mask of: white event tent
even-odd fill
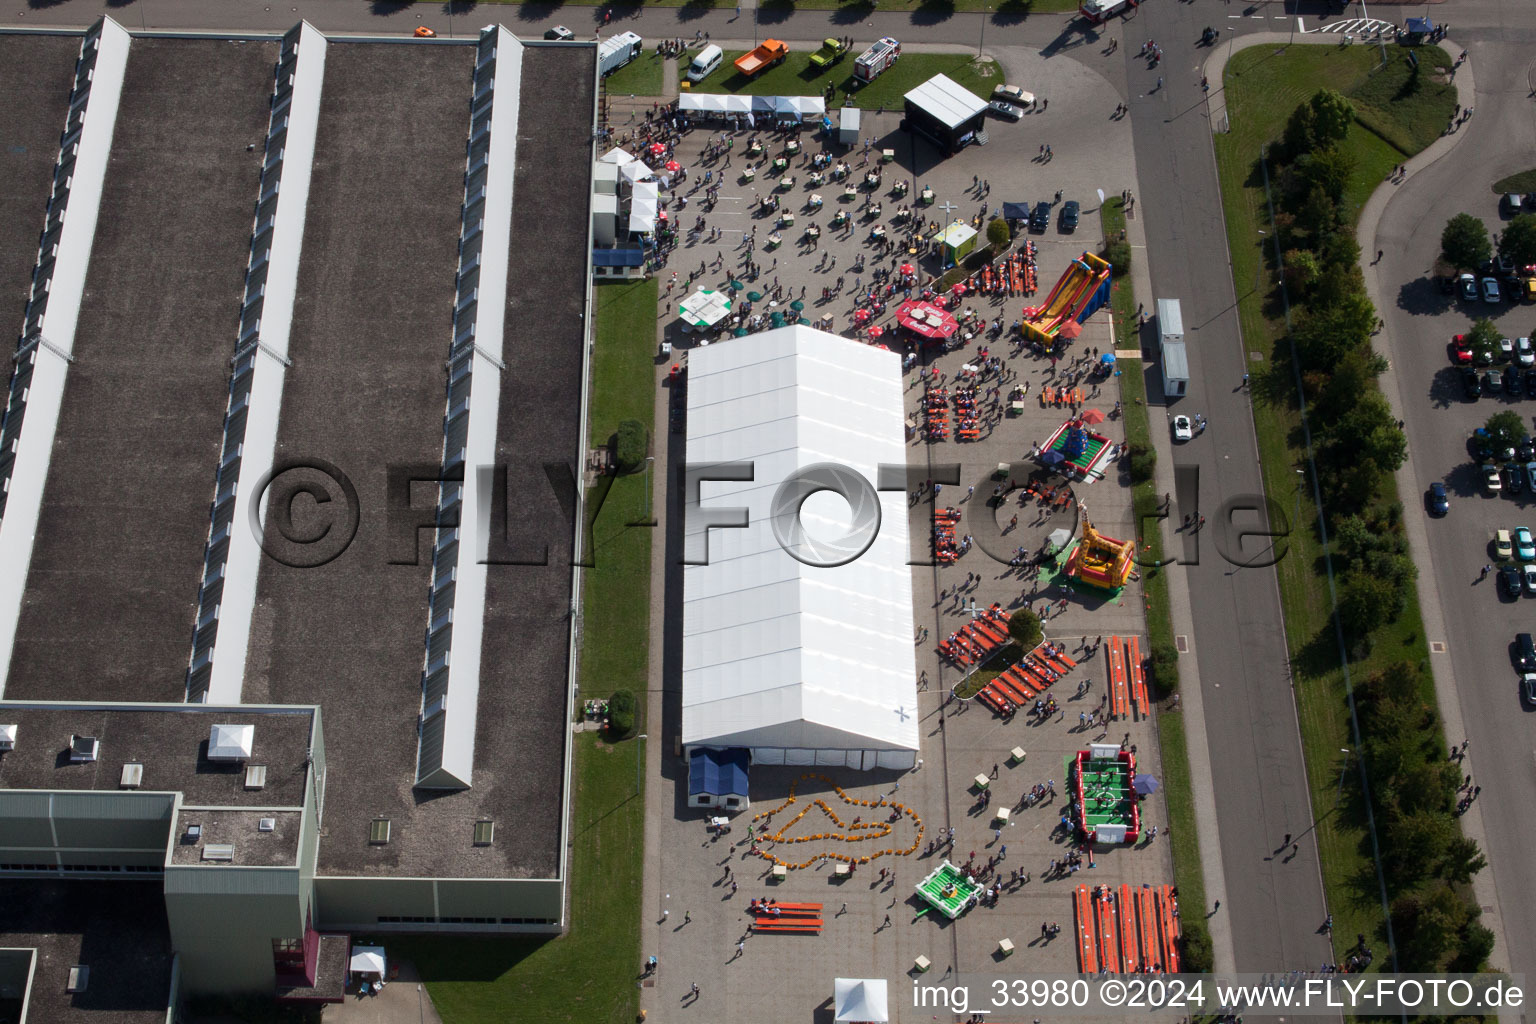
[[[889,1021],[887,981],[880,979],[858,979],[836,978],[834,982],[834,1021],[839,1022],[865,1022],[869,1024],[878,1024]]]
[[[900,485],[861,507],[834,492],[811,494],[798,508],[808,542],[837,542],[878,509],[878,531],[866,551],[842,565],[813,565],[788,553],[777,537],[771,511],[776,490],[796,471],[822,463],[845,467],[863,477],[873,495],[880,465],[905,466],[903,391],[897,354],[803,326],[790,326],[693,350],[688,366],[686,463],[751,462],[756,476],[751,482],[707,481],[700,485],[700,509],[748,509],[747,527],[700,530],[698,516],[686,525],[689,545],[707,544],[707,562],[684,570],[683,743],[689,747],[746,747],[757,764],[824,765],[861,769],[913,767],[919,746],[906,488]],[[795,516],[780,514],[780,533]]]

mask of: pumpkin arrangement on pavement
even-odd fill
[[[807,868],[822,860],[841,861],[850,864],[866,864],[883,856],[906,856],[916,851],[921,844],[925,827],[920,817],[906,805],[881,798],[874,800],[853,798],[827,776],[815,773],[807,773],[791,785],[787,798],[778,806],[754,815],[753,822],[764,822],[797,802],[796,792],[799,782],[808,779],[818,779],[828,785],[844,803],[855,807],[888,808],[896,815],[910,817],[916,826],[917,834],[911,845],[903,849],[884,848],[868,854],[854,855],[827,851],[819,853],[802,863],[786,860],[767,850],[754,848],[751,852],[789,870]],[[791,844],[830,840],[851,843],[882,839],[892,835],[892,823],[888,821],[845,823],[823,798],[817,796],[772,835],[763,835],[760,839],[777,844]],[[790,837],[785,834],[802,820],[812,809],[819,807],[838,830]]]

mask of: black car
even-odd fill
[[[1522,467],[1514,462],[1505,463],[1503,471],[1505,480],[1505,493],[1512,496],[1522,493],[1524,486],[1524,476]]]
[[[1037,203],[1031,213],[1030,220],[1030,229],[1035,232],[1043,232],[1047,230],[1049,223],[1051,208],[1049,203],[1042,201]]]
[[[1531,368],[1524,371],[1524,380],[1525,392],[1527,396],[1536,397],[1536,368]],[[1536,451],[1533,451],[1533,457],[1536,457]]]
[[[1426,497],[1426,503],[1429,513],[1436,516],[1443,516],[1447,514],[1449,509],[1447,490],[1443,482],[1437,480],[1430,485]]]
[[[1489,370],[1484,374],[1482,382],[1485,390],[1491,394],[1500,394],[1503,388],[1503,379],[1499,370]]]
[[[1063,204],[1060,216],[1060,227],[1063,232],[1071,233],[1075,231],[1079,224],[1080,207],[1078,202],[1070,200]]]
[[[1516,668],[1523,671],[1536,671],[1536,646],[1530,633],[1518,633],[1511,647],[1512,660]]]
[[[1509,369],[1503,375],[1505,393],[1511,397],[1520,397],[1522,393],[1522,373],[1515,369]]]
[[[1525,462],[1536,460],[1536,441],[1529,435],[1524,435],[1517,444],[1517,456],[1520,461]],[[1527,386],[1530,382],[1529,374],[1527,377]]]
[[[1474,401],[1482,396],[1482,386],[1476,372],[1470,369],[1463,369],[1461,373],[1462,384],[1466,398]]]
[[[1507,597],[1515,599],[1520,597],[1522,585],[1521,576],[1519,568],[1511,563],[1500,567],[1498,571],[1498,581]]]

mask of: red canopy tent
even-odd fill
[[[959,324],[954,316],[933,303],[909,300],[901,304],[896,311],[897,322],[903,327],[925,338],[932,340],[948,338],[958,330]]]

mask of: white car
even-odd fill
[[[1191,420],[1187,415],[1180,414],[1174,417],[1171,424],[1173,440],[1180,443],[1190,441],[1194,435]]]
[[[1013,85],[998,85],[993,92],[993,98],[1019,104],[1032,102],[1033,97],[1025,92],[1022,87]]]
[[[1530,337],[1515,338],[1514,348],[1516,360],[1521,367],[1530,367],[1536,364],[1536,348],[1533,348]]]
[[[1483,484],[1485,492],[1491,496],[1496,496],[1501,492],[1503,487],[1498,466],[1494,464],[1487,464],[1482,467]]]
[[[1023,112],[1020,108],[1001,100],[993,100],[988,105],[992,112],[996,115],[1015,122],[1021,118]]]

